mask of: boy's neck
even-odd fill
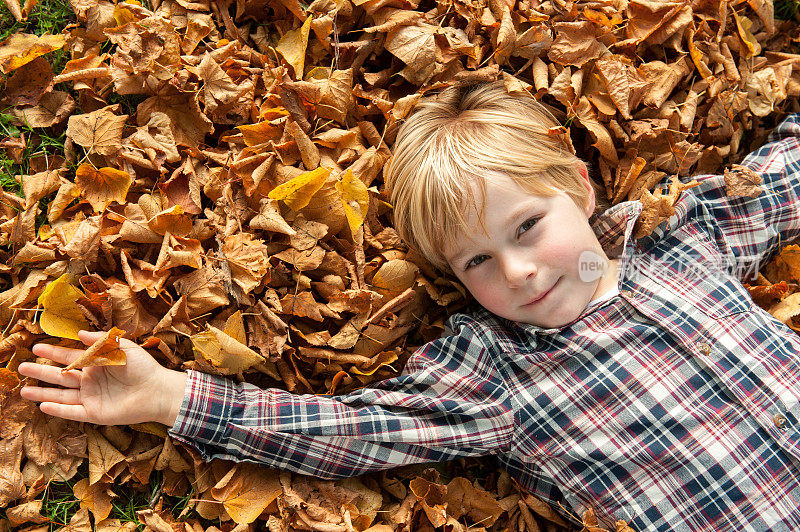
[[[619,270],[619,259],[609,259],[607,268],[604,274],[601,278],[591,299],[591,301],[601,296],[613,288],[617,286]]]

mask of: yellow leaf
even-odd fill
[[[78,340],[77,331],[84,329],[89,329],[90,325],[76,304],[78,299],[86,295],[70,283],[70,274],[65,274],[47,285],[37,301],[44,309],[40,319],[40,326],[45,333],[53,336]]]
[[[185,236],[192,230],[192,221],[190,217],[184,213],[183,208],[179,205],[175,205],[158,213],[148,220],[148,227],[153,231],[161,235],[165,234],[168,230],[172,234],[178,236]]]
[[[736,24],[739,37],[744,46],[742,55],[746,58],[749,58],[759,54],[761,51],[761,47],[750,30],[753,24],[751,20],[745,16],[738,15],[736,11],[732,10]]]
[[[131,175],[124,171],[109,167],[95,169],[91,164],[83,163],[77,168],[75,183],[79,187],[81,194],[91,205],[95,212],[102,213],[110,203],[115,201],[122,205],[126,204],[126,197],[132,182]]]
[[[137,18],[130,9],[124,7],[123,3],[119,3],[114,6],[113,15],[116,22],[118,26],[123,26],[129,22],[133,22],[137,20]]]
[[[267,196],[271,199],[282,200],[293,210],[298,211],[306,206],[317,191],[321,189],[331,170],[321,167],[316,169],[302,174],[274,188]]]
[[[703,54],[697,47],[694,41],[694,31],[689,28],[687,36],[687,42],[691,58],[697,68],[699,74],[704,78],[710,78],[713,74],[707,65],[704,59]]]
[[[41,36],[37,36],[32,34],[15,33],[0,43],[0,72],[6,74],[28,63],[38,57],[55,50],[61,49],[65,44],[65,39],[63,35],[54,35],[46,34]]]
[[[305,57],[312,18],[310,15],[300,28],[289,31],[281,37],[275,51],[280,53],[284,60],[292,66],[294,70],[296,79],[303,79]]]
[[[209,325],[208,329],[192,336],[191,339],[195,353],[211,363],[217,368],[221,369],[223,374],[233,374],[238,373],[257,363],[266,361],[263,357],[225,332]],[[230,330],[235,334],[236,330]]]
[[[242,314],[242,311],[237,311],[229,317],[226,321],[224,329],[224,333],[228,335],[235,340],[246,345],[246,338]]]
[[[393,351],[382,351],[373,356],[369,363],[361,365],[361,367],[354,366],[351,370],[352,373],[362,375],[369,376],[375,373],[380,367],[387,366],[395,362],[398,358],[397,354]]]
[[[259,111],[258,120],[273,120],[285,116],[289,115],[289,111],[282,107],[270,107],[268,108],[263,108]]]
[[[354,235],[358,229],[363,223],[366,216],[369,204],[369,193],[366,185],[359,179],[354,176],[352,172],[348,169],[336,184],[336,188],[340,195],[346,217],[352,234]]]

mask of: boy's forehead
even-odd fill
[[[461,199],[461,211],[466,218],[482,221],[487,213],[494,215],[510,214],[518,205],[523,203],[529,206],[537,203],[546,202],[549,197],[560,192],[553,189],[550,194],[540,194],[527,190],[512,178],[503,174],[490,172],[486,176],[472,180],[469,184],[469,194]]]

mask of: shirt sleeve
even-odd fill
[[[728,266],[737,268],[739,275],[756,272],[773,253],[800,235],[800,123],[800,115],[790,115],[769,136],[766,144],[746,157],[741,165],[751,169],[763,178],[762,191],[757,197],[727,197],[724,175],[706,175],[694,176],[700,185],[684,191],[676,204],[676,214],[646,239],[658,240],[665,237],[671,229],[692,223],[707,235],[726,259]]]
[[[190,370],[180,411],[169,435],[196,448],[206,460],[217,458],[252,461],[279,468],[327,479],[346,477],[405,464],[449,460],[462,457],[496,453],[509,448],[514,419],[510,396],[489,352],[471,326],[463,323],[453,334],[426,344],[412,355],[401,375],[346,395],[298,395],[276,389],[265,389]]]

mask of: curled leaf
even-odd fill
[[[62,373],[71,369],[78,369],[89,366],[126,365],[126,356],[124,350],[120,348],[119,343],[120,339],[126,332],[113,326],[111,330],[107,331],[103,336],[94,343],[77,359],[63,369]]]

